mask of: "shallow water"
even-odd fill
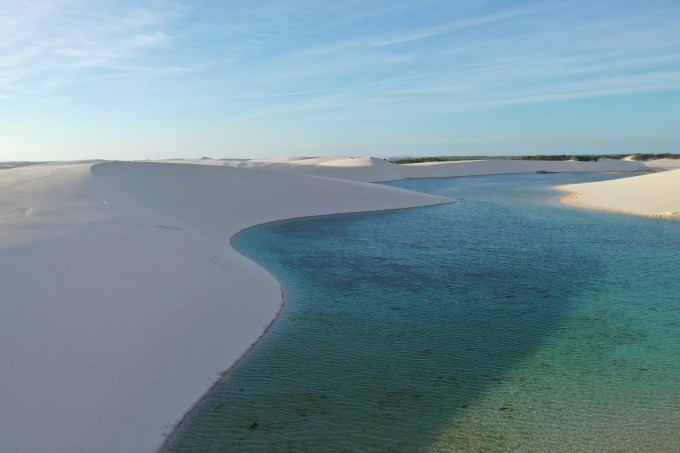
[[[553,185],[616,178],[612,175],[535,174],[401,181],[389,185],[458,198],[460,203],[420,209],[281,222],[252,229],[236,237],[236,246],[272,271],[284,283],[287,307],[269,334],[189,418],[170,451],[498,451],[680,451],[680,222],[635,217],[559,206]]]

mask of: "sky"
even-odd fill
[[[616,1],[283,0],[0,0],[0,160],[153,159],[186,157],[373,156],[565,154],[680,152],[680,1]]]

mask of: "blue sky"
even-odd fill
[[[477,1],[239,0],[207,1],[143,0],[0,0],[0,160],[136,159],[178,157],[263,157],[289,155],[470,155],[680,152],[680,3],[676,1]]]

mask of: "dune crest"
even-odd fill
[[[96,165],[46,165],[3,170],[0,179],[0,273],[3,277],[0,293],[3,309],[0,319],[0,357],[7,366],[0,368],[0,385],[11,390],[2,399],[0,451],[106,452],[151,451],[159,447],[164,436],[227,369],[259,338],[281,307],[281,289],[269,273],[231,249],[230,238],[240,230],[256,224],[294,217],[433,205],[453,200],[378,185],[246,169],[200,165],[113,162]]]

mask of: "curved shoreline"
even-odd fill
[[[279,278],[263,265],[246,255],[234,245],[234,239],[241,234],[253,229],[266,225],[289,221],[325,217],[330,217],[356,215],[395,211],[425,207],[435,206],[441,203],[431,205],[400,208],[325,214],[285,218],[261,223],[246,227],[231,236],[229,242],[231,248],[266,271],[278,283],[281,293],[279,309],[274,317],[263,332],[233,364],[221,372],[220,377],[182,417],[171,430],[163,443],[158,449],[158,453],[168,453],[183,433],[186,428],[185,424],[195,415],[196,411],[217,386],[227,380],[233,373],[248,357],[257,346],[267,335],[280,318],[286,306],[285,287]],[[403,180],[410,179],[438,179],[452,177],[477,177],[520,174],[533,174],[533,172],[516,172],[485,174],[474,174],[458,176],[404,177]],[[587,173],[610,173],[607,171],[597,170]],[[445,204],[456,203],[460,200],[454,200]],[[567,205],[562,200],[560,196],[559,203]],[[568,170],[561,173],[570,173]]]
[[[0,182],[0,224],[4,235],[0,236],[0,263],[7,283],[2,289],[12,303],[4,313],[3,355],[22,358],[13,369],[0,370],[0,384],[16,390],[7,400],[0,448],[9,451],[48,448],[53,451],[155,451],[162,446],[213,387],[228,375],[272,328],[285,307],[285,289],[277,277],[233,247],[233,240],[239,233],[268,223],[321,216],[361,214],[451,203],[450,199],[373,184],[276,171],[151,162],[107,162],[96,165],[60,163],[4,170]],[[51,385],[45,387],[41,364],[49,366]],[[495,170],[503,162],[494,162],[487,170]],[[32,426],[46,426],[38,435]],[[205,349],[205,344],[218,344],[222,347]],[[438,174],[434,177],[467,176]],[[35,285],[30,275],[39,277]]]
[[[561,188],[561,186],[555,186],[554,189],[563,193],[564,194],[558,197],[558,202],[563,205],[582,209],[586,209],[625,215],[670,220],[678,219],[679,217],[672,214],[653,214],[643,213],[627,210],[610,208],[606,207],[593,205],[576,200],[585,194],[582,192],[572,191]]]
[[[233,245],[233,239],[241,232],[267,223],[319,216],[352,214],[427,206],[450,203],[452,199],[367,183],[247,169],[168,163],[121,163],[104,163],[92,169],[95,176],[143,205],[144,210],[156,211],[171,221],[179,231],[189,234],[199,247],[207,247],[222,256],[219,260],[226,273],[220,277],[228,287],[226,302],[222,296],[225,292],[216,288],[211,292],[210,299],[217,300],[228,311],[227,322],[218,328],[216,318],[199,336],[203,342],[224,344],[220,351],[203,351],[204,360],[193,370],[176,370],[174,365],[165,372],[179,373],[170,379],[175,381],[190,376],[219,376],[199,391],[200,381],[192,377],[193,384],[175,398],[168,394],[166,398],[177,407],[154,449],[165,448],[165,437],[171,437],[176,428],[197,405],[214,386],[237,365],[269,330],[279,317],[283,307],[281,282],[265,268],[239,252]],[[178,406],[178,401],[194,393],[191,404]],[[191,311],[201,311],[202,303]],[[257,282],[266,277],[265,285]],[[187,351],[195,351],[196,346],[191,346]],[[238,194],[227,198],[222,194]],[[222,365],[215,368],[218,360]]]
[[[294,217],[266,222],[246,227],[231,236],[229,243],[231,248],[266,271],[271,277],[275,279],[281,290],[281,297],[279,309],[275,316],[255,342],[228,368],[223,371],[219,380],[214,383],[206,392],[184,415],[172,429],[159,449],[157,453],[167,453],[175,444],[186,428],[185,424],[189,421],[196,411],[216,387],[228,379],[233,373],[236,368],[242,364],[257,346],[266,336],[281,316],[286,306],[285,287],[279,278],[263,265],[246,255],[234,245],[234,241],[237,236],[250,230],[266,225],[289,221],[325,217],[330,217],[356,215],[412,209],[430,206],[411,207],[329,214]],[[415,177],[402,179],[439,179],[444,178],[448,176],[434,176],[430,177]],[[473,177],[496,176],[499,174],[487,175],[483,174],[473,174],[459,177]],[[531,174],[533,173],[502,173],[505,174]],[[607,173],[603,171],[594,171],[591,173]],[[559,197],[560,204],[567,204],[562,202],[563,197]],[[449,203],[455,203],[459,200],[453,200]]]
[[[270,272],[263,266],[253,260],[244,254],[233,245],[234,238],[240,234],[251,229],[266,224],[261,224],[245,228],[234,235],[230,239],[230,246],[237,252],[266,271],[270,276],[276,280],[281,292],[279,308],[275,315],[260,335],[243,353],[240,357],[227,368],[220,372],[220,378],[213,383],[210,387],[186,412],[165,437],[164,442],[156,449],[157,453],[168,453],[186,429],[185,425],[191,418],[202,404],[217,387],[229,378],[232,373],[246,360],[255,348],[267,335],[281,316],[286,305],[285,289],[283,283],[279,280],[277,276]],[[276,221],[269,223],[276,223]]]
[[[282,281],[271,271],[265,266],[244,253],[234,243],[237,236],[252,229],[268,225],[296,220],[311,219],[322,217],[333,217],[359,215],[402,210],[415,208],[399,208],[395,209],[352,212],[336,214],[328,214],[296,217],[266,222],[245,228],[232,236],[230,240],[230,246],[240,254],[258,265],[277,281],[281,289],[281,304],[280,309],[265,331],[233,365],[226,370],[220,379],[190,409],[167,437],[165,443],[159,448],[158,453],[166,453],[175,447],[188,426],[184,426],[195,415],[196,411],[215,389],[219,385],[229,379],[238,367],[242,365],[258,345],[267,335],[280,318],[287,305],[285,287]],[[557,199],[561,205],[573,206],[612,212],[630,214],[625,212],[581,205],[563,202],[563,198],[579,194],[575,192],[570,192],[560,189],[561,185],[553,188],[566,193]],[[404,178],[407,179],[440,179],[441,177],[431,178]],[[497,175],[469,175],[473,177],[495,176]],[[596,174],[604,172],[592,172]],[[451,203],[459,202],[456,200]]]
[[[281,294],[279,309],[264,331],[234,363],[220,373],[220,378],[205,392],[201,398],[192,405],[166,436],[162,445],[157,449],[157,453],[167,453],[172,449],[186,428],[185,424],[195,415],[196,411],[217,387],[228,379],[239,366],[243,364],[258,345],[269,333],[274,326],[280,319],[286,307],[286,289],[282,281],[271,271],[241,251],[234,243],[236,237],[252,229],[282,222],[330,217],[340,217],[378,213],[399,211],[432,207],[443,203],[431,205],[378,210],[316,215],[288,218],[261,223],[244,228],[230,237],[229,244],[232,249],[267,272],[276,281],[280,288]],[[456,203],[460,200],[452,199],[448,204]]]

